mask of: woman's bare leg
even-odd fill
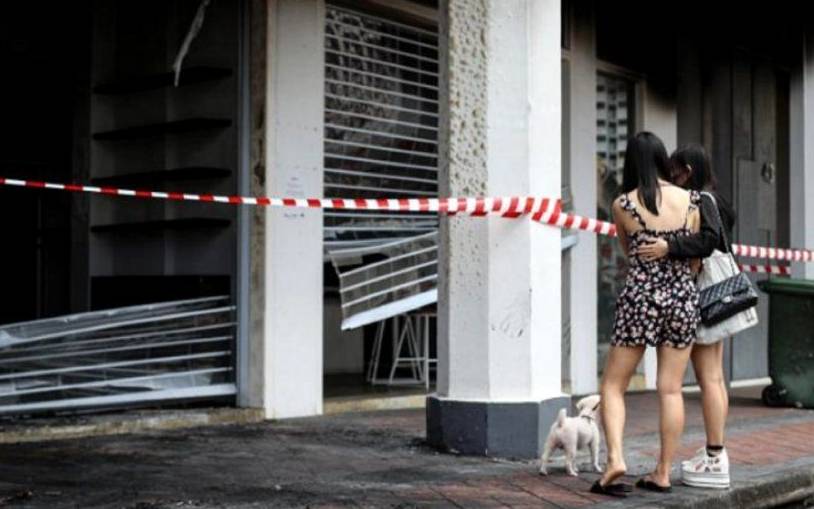
[[[625,473],[626,469],[623,452],[623,433],[625,421],[625,411],[624,394],[628,387],[631,378],[644,352],[644,347],[623,347],[611,346],[601,386],[601,413],[607,448],[607,466],[605,472],[600,481],[601,485],[606,486]]]
[[[707,445],[716,446],[724,446],[725,425],[728,412],[728,396],[723,371],[723,341],[710,345],[694,345],[691,357],[698,382],[702,392],[702,407],[707,441]]]
[[[682,389],[683,380],[690,354],[691,348],[676,348],[666,346],[658,348],[658,363],[657,386],[660,404],[660,412],[659,416],[661,445],[660,457],[655,471],[652,475],[652,480],[661,486],[669,486],[672,461],[679,444],[684,425],[684,409]]]

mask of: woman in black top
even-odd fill
[[[702,194],[700,210],[701,216],[701,227],[698,233],[668,240],[654,239],[637,249],[639,256],[646,260],[656,260],[667,256],[679,259],[696,258],[706,258],[716,249],[723,251],[730,249],[720,232],[723,227],[729,237],[735,222],[735,213],[731,206],[715,191],[716,181],[705,150],[701,145],[693,144],[682,147],[671,155],[672,170],[671,181],[675,184],[691,190],[705,191],[714,196],[715,201]],[[691,358],[699,385],[701,389],[707,446],[699,451],[694,458],[682,464],[682,477],[685,483],[695,486],[725,488],[729,486],[729,459],[723,446],[725,422],[728,411],[728,395],[723,376],[723,342],[719,340],[713,343],[703,344],[697,341],[693,348]]]

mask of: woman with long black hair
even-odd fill
[[[672,169],[671,180],[674,184],[690,190],[701,191],[701,229],[697,234],[671,239],[648,239],[638,250],[640,257],[648,262],[668,258],[675,259],[706,258],[716,249],[726,253],[725,239],[732,235],[722,236],[721,229],[731,234],[735,221],[735,212],[729,204],[716,190],[716,179],[704,147],[698,144],[689,144],[678,149],[671,156]],[[682,463],[682,481],[686,484],[697,487],[728,488],[730,484],[729,461],[724,445],[725,424],[728,412],[728,395],[723,372],[723,338],[708,337],[700,333],[690,356],[702,395],[702,404],[707,444],[697,452],[695,457]]]
[[[623,194],[614,201],[612,210],[621,247],[628,255],[629,267],[624,287],[618,297],[611,345],[601,386],[601,411],[607,448],[607,467],[603,476],[591,488],[591,492],[623,497],[631,487],[614,481],[626,473],[622,444],[625,415],[624,394],[647,345],[657,348],[658,364],[657,383],[660,405],[661,452],[655,471],[636,482],[638,487],[659,492],[671,491],[670,476],[671,466],[684,424],[682,383],[699,319],[698,294],[691,261],[672,258],[645,261],[636,253],[646,238],[659,238],[669,240],[687,236],[698,230],[700,219],[697,208],[698,196],[670,183],[670,164],[664,145],[658,137],[648,132],[640,132],[628,141],[623,172]]]

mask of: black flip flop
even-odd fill
[[[629,491],[625,488],[630,486],[628,486],[621,483],[617,484],[610,484],[603,487],[598,479],[590,488],[590,492],[592,493],[614,497],[621,498],[626,498]]]
[[[607,490],[608,489],[625,492],[626,493],[630,493],[634,491],[634,486],[626,483],[613,483],[606,486]]]
[[[640,478],[636,483],[636,487],[642,489],[658,493],[672,493],[672,486],[663,486],[659,485],[653,481],[644,478]]]

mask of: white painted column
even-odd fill
[[[790,89],[790,223],[791,246],[799,248],[814,249],[814,32],[808,31],[803,38],[799,65],[792,70]],[[793,277],[810,279],[814,279],[814,263],[792,263]]]
[[[597,185],[596,134],[597,130],[596,89],[597,74],[595,44],[595,22],[592,2],[573,2],[572,6],[573,12],[570,57],[570,133],[569,140],[571,183],[574,213],[586,217],[597,217]],[[570,377],[572,394],[587,394],[596,392],[598,388],[597,344],[598,328],[597,318],[598,272],[597,235],[590,233],[579,233],[578,243],[571,249],[571,284],[570,293],[571,325]]]
[[[535,456],[557,410],[569,402],[561,393],[560,231],[526,219],[455,217],[445,220],[441,232],[441,283],[439,295],[439,394],[428,401],[428,438],[433,444],[475,454]],[[560,0],[448,0],[442,8],[442,30],[448,35],[444,111],[445,166],[442,170],[442,194],[457,196],[560,196],[561,109],[560,78]]]
[[[323,219],[321,211],[288,210],[269,208],[266,213],[265,264],[265,329],[263,388],[263,404],[267,418],[281,418],[321,414],[322,410],[323,344],[322,338],[323,300]],[[266,182],[270,196],[302,197],[321,197],[323,193],[324,37],[325,9],[323,0],[268,0],[268,37],[266,131]]]

